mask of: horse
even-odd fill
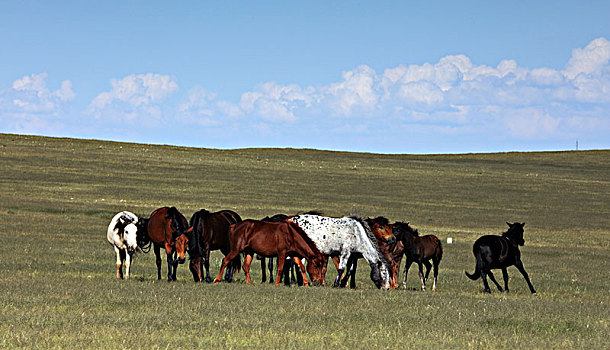
[[[418,231],[407,224],[409,223],[397,222],[393,224],[393,229],[399,241],[393,255],[396,268],[396,275],[397,275],[403,255],[406,257],[406,260],[402,287],[406,289],[407,274],[410,267],[414,261],[418,264],[422,291],[426,291],[426,282],[430,272],[431,266],[429,260],[432,260],[432,264],[434,269],[434,280],[432,290],[436,290],[438,271],[438,267],[443,255],[442,245],[439,239],[434,235],[427,235],[420,237]],[[423,265],[426,265],[426,275],[423,274]]]
[[[389,289],[390,285],[389,280],[388,263],[383,255],[369,226],[363,219],[356,217],[333,218],[314,214],[303,214],[290,217],[288,220],[297,224],[311,238],[326,257],[336,255],[340,256],[338,272],[334,282],[335,288],[340,285],[341,277],[346,267],[349,257],[354,253],[360,253],[371,267],[370,277],[378,288]],[[326,263],[323,263],[322,275],[324,276],[326,271]]]
[[[188,237],[184,233],[188,227],[187,219],[174,207],[163,207],[155,210],[150,217],[147,226],[147,232],[149,237],[153,244],[156,258],[156,263],[159,281],[161,278],[161,263],[160,250],[162,246],[165,248],[168,268],[168,281],[175,281],[177,266],[185,262],[188,242]]]
[[[123,264],[125,268],[125,279],[129,279],[130,275],[130,267],[134,252],[138,249],[138,234],[139,228],[137,224],[140,219],[134,214],[128,211],[123,211],[116,214],[111,220],[107,230],[107,241],[113,246],[116,256],[116,277],[119,279],[123,279]]]
[[[382,216],[379,216],[373,219],[369,218],[365,219],[375,237],[381,251],[386,260],[390,263],[390,288],[394,290],[397,286],[395,273],[393,275],[394,268],[393,251],[396,245],[396,239],[388,219]],[[340,287],[345,287],[350,277],[350,288],[355,289],[355,275],[357,267],[357,260],[363,256],[360,254],[353,254],[349,259],[346,268],[347,272],[341,281]],[[333,257],[333,261],[338,269],[339,262],[337,257]]]
[[[247,283],[251,284],[249,269],[254,253],[267,257],[278,256],[278,273],[275,285],[279,286],[286,257],[300,257],[308,260],[307,271],[314,282],[320,282],[320,273],[323,257],[316,245],[297,225],[290,221],[284,221],[276,223],[253,220],[245,220],[240,223],[232,225],[229,233],[231,250],[223,259],[219,274],[214,281],[215,284],[220,282],[223,271],[230,261],[243,251],[246,255],[243,265]],[[297,260],[306,286],[308,285],[305,268],[299,259]]]
[[[299,266],[294,262],[292,258],[287,258],[284,265],[283,274],[283,280],[285,285],[289,286],[292,281],[292,283],[297,282],[298,285],[303,285],[303,280],[302,275],[297,273],[295,277],[295,267]],[[260,220],[262,221],[269,222],[280,222],[285,220],[289,217],[284,214],[277,214],[270,217],[268,216]],[[266,276],[266,271],[265,262],[266,258],[261,256],[257,255],[257,259],[260,260],[262,273],[262,283],[265,283],[267,279]],[[273,278],[273,258],[269,258],[267,266],[269,271],[269,283],[273,283],[274,279]],[[279,280],[282,282],[282,279]]]
[[[229,252],[228,232],[231,225],[242,221],[241,217],[233,211],[229,210],[224,210],[212,213],[204,209],[193,214],[190,220],[188,229],[186,232],[188,239],[188,251],[190,259],[189,268],[193,276],[195,282],[204,281],[203,270],[205,268],[205,281],[209,283],[212,281],[209,272],[209,263],[210,251],[219,250],[225,255]],[[232,263],[225,276],[225,281],[232,282],[234,272],[239,271],[241,264],[241,260],[238,255]]]
[[[514,222],[513,224],[506,222],[510,228],[500,236],[494,235],[486,235],[477,239],[473,245],[473,251],[476,261],[476,266],[475,271],[472,275],[467,272],[465,272],[470,279],[475,280],[482,277],[486,294],[491,292],[486,278],[487,274],[497,287],[500,292],[503,291],[490,269],[501,269],[503,276],[505,286],[504,291],[509,293],[507,267],[514,265],[518,269],[525,279],[532,294],[537,294],[522,263],[519,246],[523,246],[525,242],[523,236],[525,223]]]

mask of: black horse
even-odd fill
[[[525,223],[520,223],[516,222],[512,224],[507,222],[509,228],[502,236],[492,235],[483,236],[476,240],[473,246],[473,253],[476,259],[476,267],[475,271],[472,275],[467,272],[465,272],[470,279],[475,280],[482,276],[486,293],[491,293],[486,276],[488,275],[501,293],[503,291],[490,269],[502,269],[503,277],[505,285],[505,292],[509,292],[508,281],[507,267],[514,265],[520,271],[527,283],[532,294],[536,293],[522,262],[519,246],[523,246],[525,242],[523,236]]]
[[[303,286],[303,279],[301,274],[295,272],[296,266],[291,257],[290,259],[286,259],[283,271],[283,280],[285,285],[289,285],[296,282],[299,286]],[[285,220],[289,217],[284,214],[277,214],[270,217],[265,217],[260,221],[271,222],[280,222]],[[274,283],[273,276],[274,265],[273,260],[274,258],[270,257],[267,265],[269,272],[269,283]],[[262,283],[265,283],[267,279],[266,276],[265,257],[256,256],[261,261],[262,279]]]

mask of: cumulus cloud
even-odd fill
[[[117,118],[135,119],[141,116],[157,118],[161,117],[161,108],[160,103],[169,95],[175,93],[178,89],[178,85],[173,78],[167,75],[148,73],[149,74],[130,75],[120,79],[111,79],[111,85],[112,87],[110,91],[103,92],[94,98],[89,107],[88,113],[98,117],[107,116]]]
[[[56,130],[61,128],[61,124],[60,120],[62,116],[70,107],[69,103],[74,100],[76,95],[72,89],[72,85],[69,80],[63,81],[57,90],[50,90],[47,86],[47,73],[28,75],[14,81],[11,88],[4,89],[0,89],[0,120],[8,130],[19,132],[40,132],[51,129]]]

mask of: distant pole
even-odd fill
[[[576,141],[576,150],[577,152],[579,147],[578,144],[578,138]]]

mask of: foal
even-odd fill
[[[421,282],[421,290],[426,291],[426,282],[430,273],[431,265],[429,260],[432,260],[432,265],[434,269],[434,278],[432,290],[435,291],[437,282],[438,272],[438,266],[442,258],[443,252],[440,240],[434,235],[427,235],[420,237],[418,231],[409,226],[408,223],[397,222],[392,226],[399,242],[394,252],[394,258],[397,274],[403,254],[406,256],[406,260],[402,287],[406,290],[406,284],[408,271],[412,263],[417,262],[419,269],[419,275]],[[426,275],[423,274],[423,265],[426,265]]]
[[[478,238],[473,245],[473,253],[476,259],[476,267],[475,271],[472,275],[467,272],[465,272],[470,279],[475,280],[482,276],[486,293],[491,293],[486,276],[488,275],[501,293],[503,291],[490,269],[502,269],[503,276],[505,287],[505,292],[509,292],[508,281],[507,267],[514,265],[520,271],[527,283],[532,294],[536,294],[536,292],[523,265],[521,260],[519,246],[523,246],[525,242],[523,236],[525,223],[520,223],[516,222],[512,224],[507,222],[509,229],[500,236],[494,235],[488,235]]]

